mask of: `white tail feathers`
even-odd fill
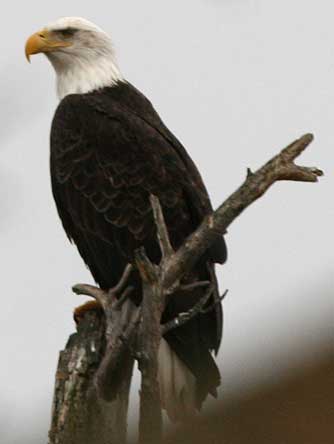
[[[169,418],[172,422],[183,421],[196,413],[196,378],[172,350],[163,338],[160,344],[158,355],[159,370],[158,375],[162,408],[166,410]]]

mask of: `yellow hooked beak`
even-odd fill
[[[63,48],[68,47],[72,45],[72,43],[53,39],[50,34],[47,30],[42,30],[30,36],[27,41],[25,47],[25,54],[29,63],[30,61],[30,56],[36,54],[49,52],[57,50],[59,48]]]

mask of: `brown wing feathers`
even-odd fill
[[[155,227],[148,195],[153,194],[158,196],[162,205],[173,246],[177,248],[211,210],[211,204],[199,173],[182,146],[166,128],[145,97],[127,83],[115,87],[88,94],[67,96],[59,105],[53,123],[51,137],[51,165],[52,187],[59,214],[67,234],[76,244],[82,257],[90,269],[96,281],[105,289],[114,285],[120,277],[126,263],[132,261],[135,249],[143,245],[153,261],[160,260],[160,252],[155,237]],[[206,372],[210,373],[212,387],[203,384],[201,398],[219,384],[219,374],[213,370],[209,355],[205,359],[204,354],[217,347],[221,333],[221,310],[218,306],[216,312],[209,314],[202,322],[198,319],[169,337],[170,345],[198,376]],[[223,238],[218,238],[216,245],[208,255],[208,259],[222,263],[226,258],[226,250]],[[203,265],[199,265],[194,273],[201,279],[209,277],[204,259]],[[168,317],[174,316],[178,312],[177,299],[168,310]],[[209,338],[209,342],[200,339],[203,334]],[[198,343],[206,344],[199,355],[201,348]],[[210,330],[203,332],[203,325]],[[187,352],[187,343],[189,356],[184,356]]]

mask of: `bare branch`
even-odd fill
[[[163,214],[161,206],[159,200],[156,196],[152,195],[151,194],[150,199],[151,203],[156,226],[157,230],[157,234],[163,259],[171,256],[174,252],[170,240],[168,231]]]
[[[124,304],[128,299],[135,289],[133,286],[128,286],[124,291],[122,295],[116,302],[114,305],[114,310],[121,310],[121,309]]]
[[[156,281],[157,277],[157,266],[151,263],[151,262],[147,256],[144,248],[143,247],[138,249],[135,253],[135,259],[137,267],[144,282],[150,282],[152,283]]]
[[[177,317],[170,321],[166,323],[161,327],[161,332],[163,336],[170,331],[177,328],[186,323],[202,312],[203,308],[208,301],[211,296],[213,292],[213,288],[211,285],[205,294],[191,309],[186,312],[180,313]]]
[[[279,158],[281,156],[282,156],[286,162],[293,162],[296,158],[302,154],[302,153],[307,147],[314,139],[314,138],[313,134],[309,133],[304,135],[298,139],[294,141],[281,151],[281,153],[272,160]]]
[[[72,290],[75,294],[89,296],[93,298],[98,302],[99,302],[102,307],[105,307],[109,300],[109,298],[108,293],[98,287],[87,284],[77,284],[72,287]]]
[[[254,174],[250,168],[247,168],[247,176],[246,177],[248,178],[252,176]]]
[[[204,288],[209,286],[210,284],[211,286],[211,281],[197,281],[195,282],[190,284],[184,285],[180,285],[178,288],[179,291],[185,292],[192,291],[198,288]]]
[[[128,264],[125,268],[125,269],[121,278],[117,285],[109,290],[109,293],[114,295],[122,293],[126,286],[129,280],[131,274],[133,270],[133,266],[132,264]]]
[[[204,309],[204,307],[201,311],[202,314],[204,314],[208,313],[214,309],[215,309],[217,305],[221,303],[225,298],[228,293],[229,290],[226,290],[223,294],[223,295],[219,297],[215,300],[213,304],[212,304],[208,307]]]
[[[275,181],[284,180],[289,180],[307,182],[316,182],[323,172],[317,168],[296,166],[293,161],[296,157],[301,154],[312,141],[314,136],[307,134],[291,144],[254,173],[248,175],[243,185],[235,192],[213,213],[205,218],[197,230],[191,235],[172,257],[169,258],[164,265],[164,280],[163,284],[164,288],[172,287],[176,281],[180,280],[184,274],[190,270],[196,262],[216,239],[225,232],[230,224],[251,204],[265,193]]]
[[[126,309],[113,320],[116,325],[112,325],[112,333],[108,342],[103,358],[94,378],[94,383],[100,397],[106,401],[112,402],[117,398],[119,391],[122,386],[124,378],[124,370],[133,362],[132,353],[132,347],[136,339],[137,332],[141,318],[141,312],[140,308],[136,307],[129,301],[127,301],[128,306],[123,305]]]
[[[159,323],[161,316],[164,298],[175,290],[184,275],[191,270],[195,263],[218,237],[225,233],[227,228],[240,213],[262,195],[277,180],[315,181],[323,173],[315,168],[297,167],[292,161],[309,145],[314,136],[306,135],[292,144],[253,174],[249,168],[245,183],[234,193],[213,213],[205,218],[200,226],[186,241],[177,252],[173,254],[159,201],[156,197],[151,196],[151,201],[154,213],[162,256],[162,260],[158,268],[150,262],[143,249],[136,254],[136,262],[144,283],[143,317],[142,325],[144,329],[142,348],[147,359],[142,361],[141,431],[142,431],[140,442],[145,442],[149,436],[148,430],[150,423],[147,419],[147,412],[153,404],[152,414],[158,409],[160,410],[157,392],[156,370],[157,366],[156,357],[161,334],[187,322],[203,310],[210,310],[222,300],[217,296],[213,306],[203,309],[212,293],[208,291],[205,295],[189,312],[181,314],[175,319],[161,328]],[[160,429],[161,418],[156,416],[156,421],[150,422]],[[153,371],[148,371],[151,362]],[[150,337],[151,344],[147,344]],[[150,312],[149,316],[144,315]]]
[[[158,382],[158,351],[161,338],[160,324],[162,312],[163,312],[165,295],[161,286],[160,267],[151,263],[147,257],[144,250],[140,249],[136,254],[136,263],[141,276],[143,285],[142,312],[142,321],[138,339],[138,351],[137,356],[139,369],[141,374],[139,437],[139,444],[160,444],[162,437],[162,416],[159,383]]]

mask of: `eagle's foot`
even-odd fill
[[[86,313],[91,312],[96,312],[100,314],[104,313],[103,312],[103,309],[100,303],[96,300],[91,300],[75,308],[73,313],[73,317],[76,324],[79,324],[81,320],[85,317]]]

